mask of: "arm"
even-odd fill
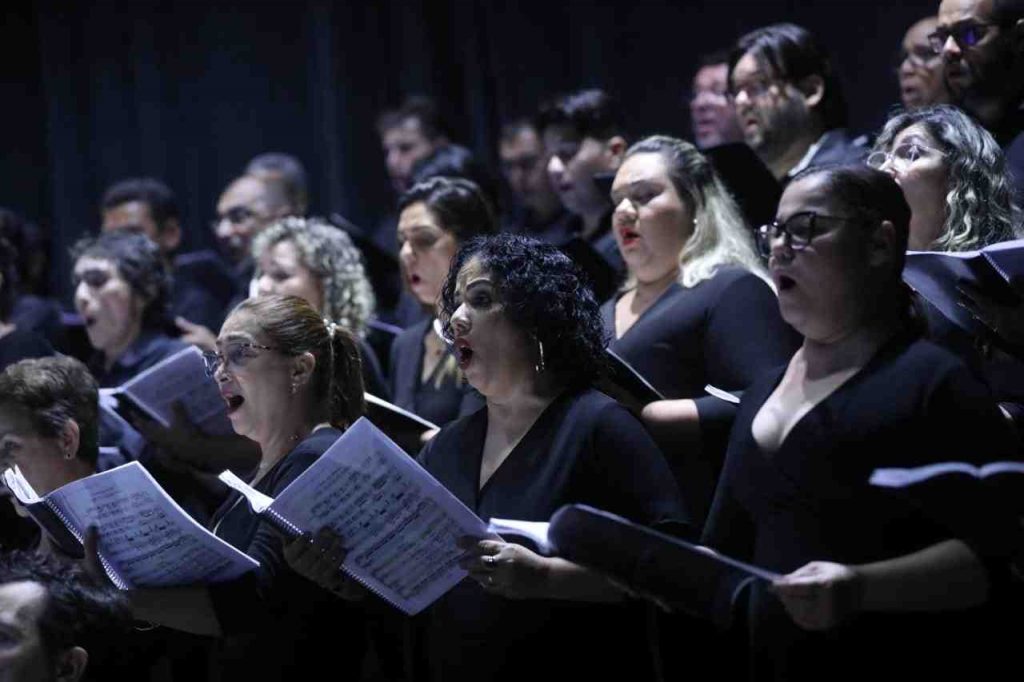
[[[859,612],[893,612],[958,610],[980,605],[989,598],[989,582],[985,568],[970,547],[960,540],[947,540],[910,554],[874,563],[853,566],[824,562],[812,562],[775,582],[772,588],[796,623],[807,630],[825,630],[833,627]]]
[[[133,615],[137,619],[150,622],[197,635],[220,636],[222,632],[208,590],[204,587],[177,587],[173,588],[141,589],[129,591],[129,599]]]
[[[641,417],[653,435],[661,442],[669,442],[685,446],[699,447],[701,438],[701,425],[697,402],[691,399],[677,399],[656,401],[645,405],[641,413]]]

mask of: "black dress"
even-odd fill
[[[914,490],[894,491],[868,486],[869,475],[878,467],[912,467],[942,461],[982,462],[1013,457],[1013,434],[986,390],[953,355],[926,341],[901,336],[890,341],[862,370],[804,416],[774,453],[762,452],[750,430],[756,414],[782,379],[781,370],[751,386],[746,392],[735,423],[724,471],[705,530],[704,542],[726,554],[784,574],[817,560],[856,565],[899,557],[951,538],[963,538],[991,566],[1005,566],[1010,532],[1004,536],[980,504],[962,503],[953,490],[936,504]],[[956,679],[955,671],[971,673],[963,678],[990,679],[984,672],[999,654],[992,607],[937,614],[863,614],[829,633],[811,633],[797,628],[774,595],[755,587],[750,600],[751,678],[757,680],[886,679]],[[976,491],[980,482],[967,478],[963,492]]]
[[[621,338],[615,339],[615,299],[601,307],[606,332],[613,340],[608,346],[633,367],[668,399],[694,399],[698,409],[703,447],[700,459],[669,442],[659,443],[670,460],[697,521],[702,522],[710,501],[720,468],[735,410],[735,405],[705,394],[707,384],[729,391],[742,391],[758,376],[787,362],[799,344],[799,335],[781,319],[776,296],[765,282],[747,270],[739,267],[722,267],[710,278],[688,289],[675,282],[643,313]]]
[[[483,398],[459,377],[445,377],[437,387],[435,377],[443,370],[444,362],[439,362],[434,372],[425,382],[421,382],[424,355],[423,340],[427,333],[432,333],[433,317],[411,326],[397,336],[392,346],[390,362],[392,403],[439,426],[443,426],[461,416],[471,413],[483,405]]]
[[[483,520],[495,517],[546,522],[564,503],[587,503],[646,524],[665,527],[686,522],[681,498],[660,452],[635,418],[613,400],[595,390],[560,395],[542,414],[481,490],[478,484],[488,415],[486,407],[445,427],[420,453],[421,464]],[[652,674],[644,607],[636,604],[598,605],[556,600],[513,600],[487,595],[477,583],[467,578],[419,617],[420,655],[431,680],[650,679]]]
[[[365,637],[357,606],[348,605],[292,571],[284,561],[281,537],[271,526],[262,522],[239,493],[233,491],[214,516],[210,525],[216,535],[258,561],[261,567],[242,579],[210,588],[210,594],[225,637],[217,643],[213,665],[216,679],[233,680],[321,679],[326,670],[339,679],[350,675],[357,680],[365,651]],[[336,429],[324,428],[311,434],[271,468],[254,488],[274,498],[314,462],[342,433]]]

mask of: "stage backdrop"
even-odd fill
[[[98,198],[106,185],[125,176],[152,175],[166,180],[180,196],[188,250],[213,245],[208,225],[219,192],[253,154],[274,150],[296,153],[310,171],[314,212],[339,211],[358,222],[374,221],[392,202],[373,125],[375,114],[410,92],[436,95],[457,127],[457,140],[493,162],[495,137],[502,119],[532,111],[542,96],[583,86],[601,86],[620,96],[634,135],[662,132],[684,135],[689,125],[683,99],[698,54],[728,45],[743,32],[774,21],[797,21],[817,33],[830,48],[845,84],[856,131],[874,130],[896,100],[894,61],[901,35],[912,21],[936,10],[936,1],[827,0],[695,1],[606,0],[602,2],[512,0],[178,1],[69,2],[6,0],[0,32],[0,91],[6,128],[0,163],[0,202],[37,220],[51,235],[53,291],[66,299],[69,293],[67,248],[76,238],[98,228]]]

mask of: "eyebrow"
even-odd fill
[[[233,332],[222,338],[218,338],[215,343],[219,346],[224,343],[229,343],[235,341],[255,342],[255,337],[243,332]]]

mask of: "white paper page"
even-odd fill
[[[130,396],[136,404],[154,419],[166,427],[170,426],[174,415],[173,407],[176,402],[182,403],[191,422],[210,435],[223,435],[233,433],[226,411],[226,405],[213,379],[207,376],[201,353],[194,345],[168,358],[138,375],[122,386],[122,392]]]
[[[343,567],[372,590],[408,614],[414,614],[425,608],[466,576],[457,561],[463,553],[455,544],[460,536],[486,537],[486,525],[369,421],[362,417],[276,499],[271,508],[306,533],[329,525],[344,538],[348,553]]]
[[[40,499],[32,487],[20,471],[16,465],[5,470],[3,476],[5,485],[16,497],[23,505],[27,505],[38,503]]]
[[[231,580],[258,566],[257,562],[215,536],[187,515],[159,486],[139,463],[131,463],[69,484],[50,494],[48,499],[63,512],[69,522],[81,533],[91,524],[98,527],[100,538],[100,555],[125,583],[123,587],[155,587],[213,583]]]
[[[516,536],[524,537],[530,541],[545,555],[553,555],[553,548],[548,536],[549,522],[533,522],[509,519],[491,518],[487,527],[488,531],[502,537],[507,541],[516,542]]]
[[[724,401],[736,404],[740,404],[740,398],[732,393],[709,384],[704,387],[705,392],[712,396]]]
[[[273,503],[273,499],[250,486],[229,470],[225,470],[217,477],[229,487],[241,493],[248,501],[254,512],[258,514],[263,512]]]

